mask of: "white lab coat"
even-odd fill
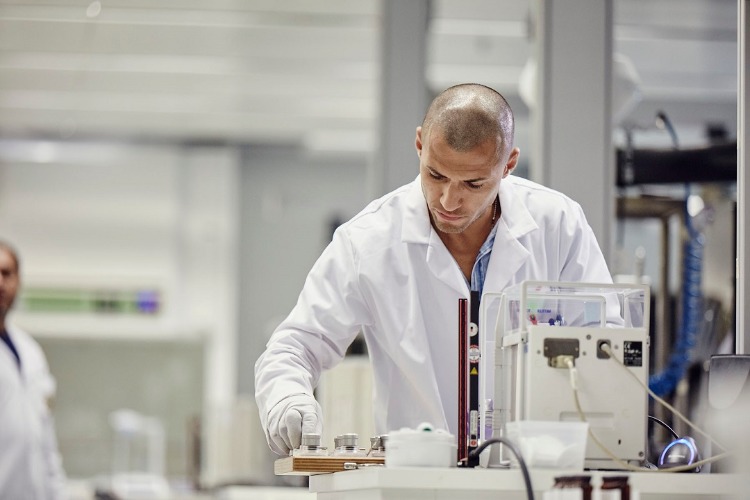
[[[339,229],[310,272],[294,309],[271,337],[255,368],[256,397],[264,430],[268,428],[268,412],[285,397],[292,394],[312,394],[322,371],[336,365],[360,330],[364,334],[373,368],[374,417],[377,434],[428,422],[457,434],[457,361],[458,299],[469,297],[469,287],[459,267],[431,225],[419,178],[375,201]],[[511,175],[501,182],[499,196],[502,210],[483,291],[499,291],[525,280],[611,283],[611,277],[597,242],[580,206],[561,193]]]
[[[46,401],[55,394],[55,382],[49,371],[47,361],[39,344],[23,330],[5,325],[21,359],[21,373],[19,371],[16,359],[4,343],[0,344],[0,499],[28,500],[65,498],[65,476],[58,451],[52,418]]]

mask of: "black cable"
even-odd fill
[[[679,143],[676,131],[671,121],[663,110],[657,112],[655,121],[658,128],[665,129],[669,134],[671,138],[673,145],[674,149],[679,149]]]
[[[648,419],[666,428],[672,435],[675,439],[680,439],[680,436],[667,424],[661,420],[656,417],[649,415],[648,414]]]
[[[477,457],[489,446],[496,443],[501,443],[508,447],[512,451],[519,463],[522,472],[527,493],[528,500],[534,500],[534,494],[528,469],[520,451],[515,445],[515,444],[505,438],[499,437],[501,438],[492,438],[485,441],[478,447],[469,454],[469,457]]]

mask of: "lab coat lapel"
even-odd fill
[[[469,290],[465,280],[462,275],[459,267],[430,223],[427,207],[421,188],[420,176],[410,185],[410,191],[403,220],[402,233],[402,242],[413,243],[428,245],[425,256],[426,266],[435,277],[452,288],[463,296],[468,296]]]
[[[499,195],[501,210],[501,216],[498,222],[498,226],[484,285],[483,292],[499,292],[511,284],[516,273],[532,254],[518,239],[532,230],[538,230],[538,226],[522,201],[514,195],[513,184],[506,180],[501,182]]]
[[[466,280],[463,276],[457,263],[443,243],[436,231],[431,228],[429,243],[426,258],[427,265],[434,276],[452,288],[461,295],[468,297],[469,289]]]
[[[0,339],[0,373],[0,380],[17,380],[22,383],[24,379],[23,375],[19,369],[18,362],[8,346]],[[19,348],[13,337],[11,337],[17,350],[19,350]],[[19,351],[19,356],[23,360],[22,354]],[[20,367],[24,366],[23,361]]]

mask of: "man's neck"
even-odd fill
[[[468,251],[475,250],[476,255],[484,242],[485,242],[493,227],[500,215],[499,203],[496,200],[494,205],[462,232],[458,233],[448,233],[441,231],[433,224],[433,226],[448,249],[452,253],[455,251]]]
[[[471,273],[475,262],[482,246],[491,232],[493,225],[492,217],[491,214],[481,217],[461,233],[445,233],[436,228],[435,229],[448,250],[460,267],[463,274],[470,280]]]
[[[458,252],[460,253],[473,251],[476,255],[484,242],[487,238],[492,228],[487,221],[477,220],[474,224],[461,233],[449,233],[443,232],[436,228],[436,230],[441,239],[451,253]]]

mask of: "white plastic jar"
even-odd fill
[[[422,423],[416,429],[404,428],[388,433],[388,442],[385,452],[385,467],[455,467],[457,459],[457,445],[455,437],[447,431],[440,429],[434,429],[429,423]]]

